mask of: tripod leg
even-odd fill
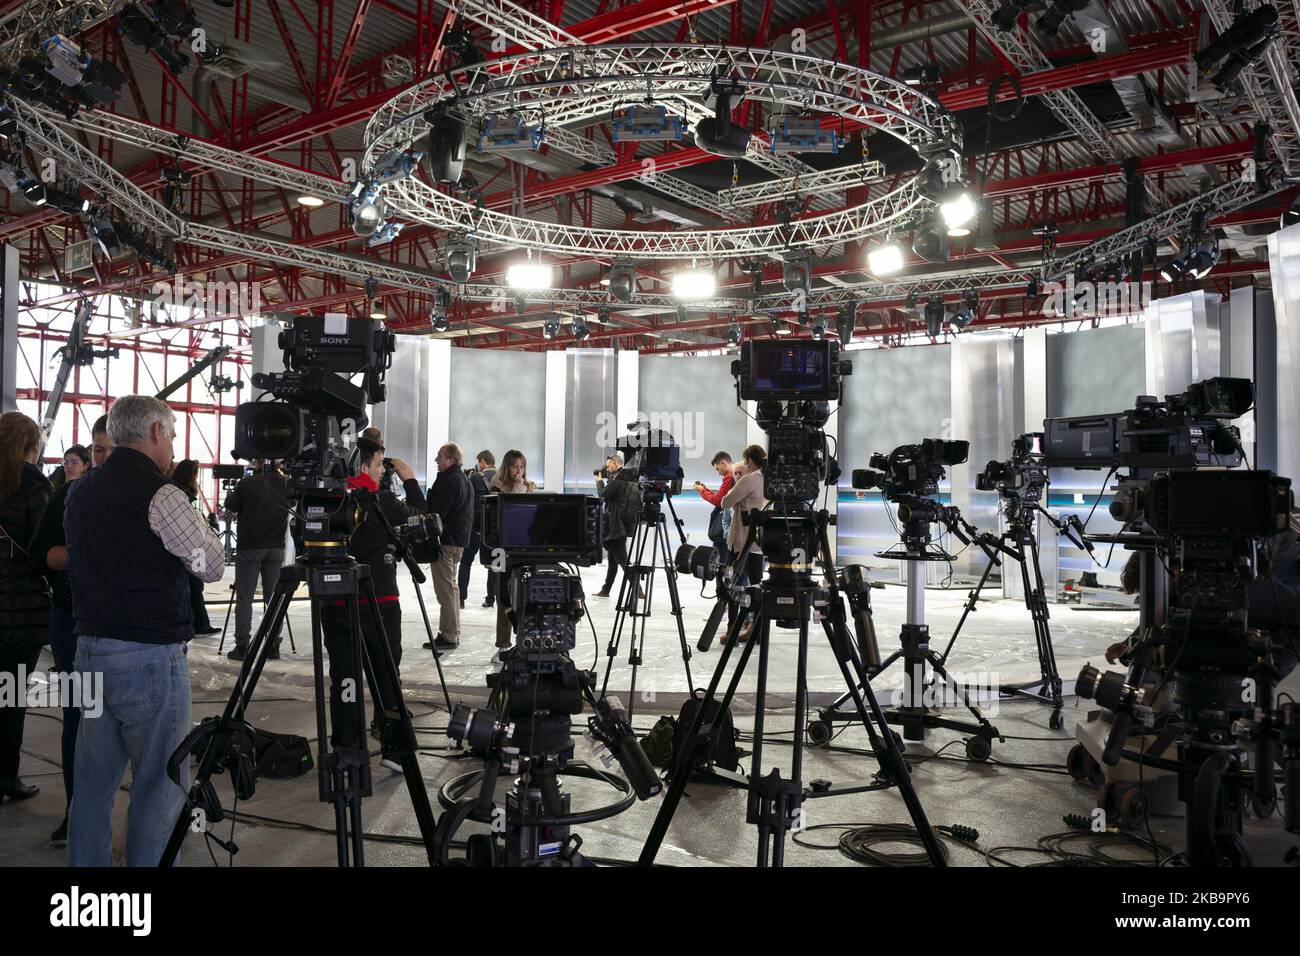
[[[696,646],[697,650],[701,652],[708,652],[715,638],[717,630],[728,609],[729,602],[725,597],[719,596],[715,602]],[[719,583],[718,587],[723,587]]]
[[[950,687],[958,692],[964,705],[975,717],[981,726],[991,730],[993,726],[982,713],[978,706],[972,703],[965,689],[958,684],[946,670],[942,661],[931,651],[929,655],[929,661],[934,672]]]
[[[441,665],[441,656],[434,645],[435,637],[420,588],[417,584],[414,588],[424,625],[439,678],[440,685],[449,715],[453,708],[451,703],[443,669]]]
[[[1032,591],[1031,615],[1034,621],[1038,643],[1040,670],[1044,683],[1044,691],[1049,694],[1053,707],[1048,726],[1058,730],[1063,724],[1061,713],[1063,706],[1062,684],[1057,667],[1049,623],[1049,612],[1036,539],[1031,535],[1029,539],[1029,555],[1032,560],[1034,576],[1034,587]],[[1027,595],[1031,593],[1028,589],[1029,582],[1028,569],[1024,569]]]
[[[728,640],[724,645],[723,651],[706,691],[703,703],[696,711],[683,737],[684,745],[680,753],[676,754],[673,766],[669,772],[669,785],[638,860],[638,866],[649,866],[653,864],[690,777],[694,750],[703,721],[707,703],[716,699],[716,691],[722,680],[736,645],[735,641]],[[744,646],[722,706],[729,705],[755,644],[751,641]],[[734,624],[732,629],[738,633],[740,624]]]
[[[219,656],[224,650],[224,643],[228,629],[231,615],[234,605],[236,594],[235,585],[230,585],[230,595],[224,620],[221,637],[217,651]]]
[[[351,829],[353,856],[353,866],[364,866],[364,833],[361,811],[361,791],[369,794],[369,756],[367,751],[364,761],[355,770],[359,786],[349,788],[347,800]],[[353,673],[359,681],[364,678],[368,664],[359,612],[359,596],[355,593],[344,598],[348,608],[351,646],[349,650],[353,658]],[[357,686],[352,710],[355,727],[354,738],[356,751],[366,751],[365,742],[368,731],[364,696]]]
[[[375,713],[381,725],[381,740],[395,747],[423,840],[430,866],[436,865],[437,854],[435,841],[436,821],[418,763],[416,738],[409,711],[403,698],[398,670],[378,606],[373,580],[366,578],[363,585],[378,646],[378,663],[366,652],[367,673]]]
[[[194,809],[201,804],[211,777],[224,769],[224,763],[229,753],[235,724],[242,720],[260,675],[264,656],[262,650],[269,641],[274,639],[283,623],[289,602],[298,584],[296,579],[282,577],[276,584],[269,607],[270,611],[264,616],[251,640],[249,649],[215,730],[206,743],[182,808],[159,862],[159,867],[173,866],[183,842],[192,825]]]
[[[607,664],[599,696],[604,697],[607,693],[614,660],[621,645],[623,629],[628,616],[634,613],[630,603],[639,592],[640,582],[640,574],[639,569],[644,551],[646,525],[639,521],[633,536],[632,552],[636,555],[635,566],[630,558],[624,569],[623,578],[616,605],[616,617],[607,648]],[[634,619],[632,646],[632,658],[636,657],[636,625]],[[632,684],[635,684],[635,669],[632,678]]]
[[[678,593],[676,568],[669,553],[668,536],[663,516],[661,512],[657,534],[664,565],[672,612],[676,622],[684,667],[686,675],[688,691],[695,688],[689,662],[691,655],[685,632],[682,608]]]
[[[941,664],[946,661],[969,614],[974,610],[980,595],[995,565],[991,560],[986,566],[978,583],[973,591],[971,591],[958,623],[947,645],[939,658]]]

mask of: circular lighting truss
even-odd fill
[[[746,98],[791,112],[835,119],[892,135],[922,154],[960,146],[960,134],[950,114],[937,101],[898,81],[861,68],[816,57],[771,50],[732,46],[612,44],[566,47],[530,52],[457,69],[402,91],[379,109],[366,126],[364,168],[372,169],[382,157],[422,142],[431,128],[425,114],[437,109],[464,120],[471,136],[488,117],[518,119],[531,128],[544,130],[608,121],[617,108],[651,100],[695,122],[712,114],[705,102],[715,81],[742,84]],[[915,179],[849,209],[809,213],[787,222],[760,226],[678,231],[600,229],[545,222],[482,208],[412,175],[382,185],[391,215],[457,234],[472,234],[477,241],[560,254],[640,260],[741,258],[862,240],[895,228],[932,204],[918,192]],[[770,145],[755,135],[748,149],[769,152]],[[643,180],[652,184],[656,168],[647,156]],[[665,173],[672,171],[672,153],[661,158]]]

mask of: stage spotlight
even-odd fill
[[[525,313],[527,305],[525,297],[522,295],[517,295],[514,299],[514,307],[517,315],[522,315]]]
[[[427,140],[427,161],[431,178],[437,183],[458,184],[462,176],[466,152],[466,129],[462,122],[438,110],[432,110],[424,115],[431,125]]]
[[[1012,32],[1015,28],[1016,22],[1028,4],[1028,0],[1004,0],[992,18],[992,22],[996,29],[1002,32]]]
[[[632,105],[624,108],[615,114],[615,118],[612,124],[612,138],[614,142],[680,141],[683,133],[683,121],[678,117],[669,115],[666,107],[657,105]]]
[[[447,240],[445,248],[445,258],[446,270],[453,281],[462,284],[468,282],[476,267],[476,247],[472,239],[465,236]]]
[[[907,68],[899,72],[898,77],[901,81],[910,86],[919,87],[933,86],[938,84],[941,79],[940,67],[935,63],[928,63],[921,65]]]
[[[447,332],[450,327],[448,309],[451,299],[450,293],[445,289],[439,289],[435,294],[435,301],[430,314],[430,321],[433,331],[440,333]]]
[[[507,268],[507,283],[511,288],[527,290],[543,290],[552,288],[553,280],[551,265],[530,259],[513,263]]]
[[[783,268],[782,282],[785,290],[790,292],[803,291],[808,292],[811,287],[811,271],[809,261],[805,256],[792,256],[784,261]]]
[[[349,202],[348,211],[354,233],[361,237],[368,237],[376,233],[383,227],[386,216],[386,204],[373,183],[360,181],[353,186],[348,196]]]
[[[373,179],[380,184],[411,177],[425,153],[408,148],[403,150],[393,150],[383,156],[375,165],[373,171]]]
[[[325,200],[316,196],[307,194],[303,194],[296,197],[296,203],[307,208],[317,208],[321,207],[325,204]]]
[[[948,261],[948,232],[941,216],[936,213],[928,217],[917,229],[912,246],[913,252],[923,260],[934,263],[943,263]]]
[[[521,115],[507,115],[487,116],[480,130],[476,152],[482,154],[505,150],[524,148],[538,151],[544,139],[542,127],[527,124]]]
[[[47,199],[45,186],[40,180],[30,177],[28,177],[19,184],[26,199],[35,206],[45,206]]]
[[[826,330],[824,321],[819,314],[813,321],[811,328],[811,333],[813,340],[818,341],[824,340]]]
[[[387,316],[380,299],[374,299],[370,304],[369,318],[376,320],[385,320]]]
[[[788,336],[792,334],[792,330],[789,322],[778,318],[772,320],[773,333],[778,336]]]
[[[1093,0],[1053,0],[1051,7],[1034,22],[1039,33],[1046,37],[1054,37],[1064,22],[1075,13],[1087,7]]]
[[[914,290],[907,293],[905,300],[905,309],[909,311],[913,311],[917,309],[919,304],[919,294]]]
[[[902,248],[891,238],[886,243],[875,248],[868,253],[868,267],[871,273],[878,276],[891,275],[901,270],[904,265],[904,254]]]
[[[602,308],[598,310],[597,317],[597,322],[600,324],[605,325],[610,322],[611,312],[607,309]]]
[[[947,234],[951,237],[955,237],[969,235],[970,231],[969,224],[975,217],[978,211],[978,207],[969,192],[964,190],[940,204],[940,212],[947,228]]]
[[[937,202],[943,202],[952,198],[956,189],[961,189],[961,183],[954,177],[959,168],[960,159],[955,151],[946,149],[929,157],[917,179],[917,191],[925,198]]]
[[[1218,237],[1211,233],[1203,236],[1197,240],[1194,246],[1190,247],[1187,270],[1190,275],[1197,279],[1201,279],[1211,271],[1218,262],[1220,257],[1220,249]]]
[[[685,322],[688,317],[688,309],[686,305],[682,304],[676,307],[675,312],[678,322]]]
[[[745,156],[750,138],[750,132],[733,125],[731,115],[735,98],[743,93],[744,87],[738,81],[715,79],[710,87],[715,99],[714,116],[701,119],[695,126],[694,133],[696,145],[707,152],[728,158],[739,159]]]
[[[1164,281],[1172,283],[1178,278],[1186,273],[1188,269],[1189,257],[1185,250],[1167,262],[1160,270],[1160,276]]]
[[[588,325],[584,318],[580,316],[575,316],[571,322],[571,329],[574,339],[580,342],[589,338],[591,333]]]
[[[713,296],[716,290],[716,280],[712,269],[701,269],[693,266],[689,269],[680,270],[674,274],[672,281],[672,294],[678,298],[689,300],[707,299]]]
[[[741,327],[738,322],[732,321],[726,330],[725,340],[729,346],[736,346],[741,343],[743,335]]]
[[[1237,15],[1231,25],[1213,41],[1196,53],[1194,58],[1201,71],[1207,72],[1216,62],[1257,49],[1261,55],[1264,48],[1276,34],[1279,20],[1277,9],[1271,4],[1264,4],[1247,13]],[[1249,59],[1239,66],[1234,66],[1234,77],[1249,63]],[[1220,78],[1226,65],[1211,81],[1220,86]],[[1252,59],[1259,54],[1251,52]],[[1226,85],[1232,81],[1228,80],[1221,85]]]
[[[841,307],[836,319],[836,330],[838,338],[842,347],[851,343],[856,323],[856,307],[853,303]]]
[[[636,293],[637,279],[635,268],[628,264],[614,264],[609,269],[606,278],[610,293],[613,298],[622,302],[630,302]]]
[[[946,314],[942,295],[934,295],[927,299],[924,309],[924,313],[928,334],[932,337],[936,337],[941,333]]]
[[[1030,279],[1027,284],[1025,294],[1026,298],[1032,301],[1038,300],[1040,293],[1040,280],[1035,276]]]
[[[370,235],[365,243],[368,248],[384,244],[396,238],[405,227],[405,223],[390,221],[383,223],[380,228]]]
[[[978,309],[979,299],[978,293],[972,289],[967,289],[963,294],[962,302],[954,311],[950,318],[950,324],[959,330],[965,328],[971,324]]]
[[[794,117],[786,116],[781,118],[779,125],[772,126],[769,130],[769,146],[772,154],[779,156],[805,152],[819,153],[836,155],[843,144],[835,130],[823,130],[817,117]]]
[[[111,220],[95,218],[92,222],[90,228],[91,235],[105,256],[110,259],[119,250],[121,242],[114,225]]]
[[[552,315],[544,320],[543,325],[543,334],[545,339],[553,339],[558,335],[560,328],[560,321]]]

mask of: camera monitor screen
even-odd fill
[[[502,495],[500,501],[498,546],[505,550],[579,552],[586,548],[585,527],[585,497],[578,495],[566,496]]]
[[[793,400],[801,398],[812,398],[827,393],[831,387],[831,343],[824,341],[790,342],[756,342],[752,343],[750,374],[750,391],[755,399],[767,398]]]
[[[1213,472],[1171,475],[1166,480],[1168,497],[1167,532],[1186,535],[1234,533],[1261,537],[1276,533],[1284,523],[1280,516],[1284,517],[1288,509],[1279,505],[1278,491],[1272,474],[1267,472]]]

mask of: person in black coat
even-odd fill
[[[0,678],[16,690],[18,697],[13,706],[0,706],[0,799],[21,800],[35,795],[40,788],[25,784],[18,775],[25,718],[25,695],[28,675],[36,665],[49,633],[51,599],[46,580],[29,553],[29,546],[53,489],[36,464],[40,457],[41,433],[38,424],[18,411],[0,414]]]
[[[475,468],[466,470],[473,494],[473,515],[470,541],[462,555],[459,573],[459,583],[461,606],[463,608],[467,599],[472,568],[481,546],[480,512],[482,500],[489,492],[489,483],[495,474],[495,459],[490,449],[478,452]],[[492,586],[492,574],[487,574],[488,592],[482,607],[491,607],[494,602]]]
[[[462,556],[472,538],[475,498],[470,482],[462,470],[463,453],[456,443],[447,443],[439,449],[437,457],[438,475],[429,492],[429,510],[441,517],[443,528],[438,550],[438,557],[431,566],[431,575],[440,610],[439,632],[433,644],[439,650],[451,650],[458,646],[460,634],[459,614],[461,598],[458,578]]]
[[[624,466],[621,453],[616,452],[607,458],[604,470],[598,473],[598,489],[603,500],[602,529],[602,540],[608,556],[608,565],[604,586],[595,596],[609,598],[618,568],[623,567],[625,579],[628,573],[627,539],[635,532],[640,503],[640,492],[636,483],[618,479],[616,474]]]

